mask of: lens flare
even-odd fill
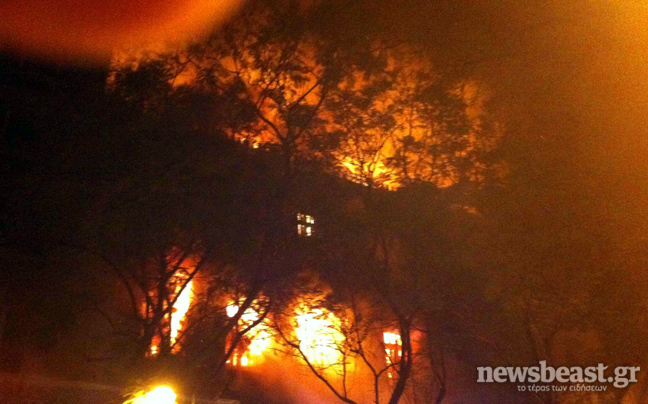
[[[233,14],[243,1],[237,0],[221,0],[217,1],[203,0],[142,0],[138,1],[118,0],[93,1],[89,0],[2,0],[0,4],[0,46],[7,45],[22,53],[27,53],[36,57],[76,63],[104,63],[114,50],[154,46],[164,50],[168,44],[182,42],[206,33]]]

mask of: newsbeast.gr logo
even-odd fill
[[[523,367],[477,367],[478,375],[477,383],[503,383],[507,382],[522,383],[569,383],[573,384],[580,383],[612,383],[615,388],[625,388],[631,383],[637,382],[637,374],[641,367],[632,367],[622,366],[614,368],[613,376],[606,376],[606,371],[608,367],[600,363],[596,366],[584,367],[560,367],[556,368],[546,365],[546,361],[540,361],[539,366]],[[592,386],[570,386],[570,392],[578,387],[578,391],[589,390],[595,390],[587,388]],[[525,392],[526,388],[520,390]]]

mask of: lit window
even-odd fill
[[[313,235],[314,231],[313,227],[314,223],[314,217],[310,215],[306,215],[302,213],[297,213],[297,222],[298,220],[297,229],[297,235],[302,236],[308,237]]]

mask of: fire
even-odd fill
[[[399,334],[390,332],[384,332],[383,335],[383,339],[385,344],[388,345],[398,345],[400,346],[402,344],[401,339]]]
[[[249,344],[244,353],[234,353],[233,358],[234,365],[237,361],[242,366],[247,366],[255,362],[249,356],[260,356],[270,345],[272,341],[272,336],[268,330],[266,322],[264,321],[253,329],[246,335],[246,339],[249,339]],[[259,313],[251,307],[244,312],[239,321],[240,327],[246,327],[259,319]],[[239,307],[232,301],[226,308],[227,317],[233,317],[238,313]]]
[[[296,324],[295,331],[295,335],[299,341],[299,346],[308,360],[312,363],[322,366],[329,366],[340,364],[342,360],[342,353],[338,348],[345,338],[343,334],[339,331],[340,321],[333,313],[324,309],[312,309],[311,311],[307,305],[303,304],[298,307],[295,319]]]
[[[186,315],[190,308],[192,302],[193,292],[193,281],[188,281],[183,289],[184,282],[182,282],[187,276],[177,276],[183,279],[175,287],[174,293],[177,298],[171,310],[171,316],[167,315],[167,321],[170,316],[169,327],[169,334],[170,344],[172,347],[172,353],[177,353],[180,348],[180,344],[177,344],[178,339],[186,319]],[[161,337],[160,335],[156,335],[153,339],[149,351],[149,356],[155,356],[159,353]]]
[[[145,394],[140,393],[133,399],[128,401],[123,404],[175,404],[177,396],[174,391],[170,387],[164,386],[159,386]]]
[[[176,293],[180,292],[172,310],[173,314],[171,319],[170,330],[171,345],[175,344],[179,332],[182,328],[185,317],[190,307],[192,298],[193,288],[193,282],[189,281],[181,292],[181,286],[177,286]]]
[[[391,365],[399,362],[402,356],[402,341],[400,335],[396,333],[390,332],[383,332],[383,340],[385,347],[385,357],[386,365]],[[389,379],[393,378],[393,374],[391,370],[386,373]]]
[[[362,164],[353,158],[349,157],[345,157],[341,162],[341,166],[345,171],[346,178],[353,182],[368,186],[369,179],[375,182],[382,182],[388,189],[393,190],[399,187],[393,172],[384,163],[386,156],[382,156],[376,163],[366,163]]]
[[[342,353],[338,348],[345,338],[339,330],[341,321],[331,312],[325,309],[313,309],[304,302],[297,306],[293,319],[294,334],[302,351],[310,362],[319,366],[332,366],[342,363]],[[247,366],[254,364],[253,358],[262,356],[272,344],[273,336],[270,332],[266,320],[246,334],[246,340],[250,343],[240,352],[235,352],[229,363],[234,365]],[[239,323],[242,328],[258,320],[259,315],[253,308],[248,308],[242,316]],[[238,313],[239,307],[232,301],[226,308],[226,313],[230,318]]]

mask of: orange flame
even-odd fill
[[[250,331],[247,335],[250,341],[244,353],[235,353],[233,358],[234,366],[237,362],[244,367],[254,363],[250,356],[261,356],[270,345],[272,341],[272,336],[268,330],[264,321]],[[246,327],[259,319],[259,313],[250,307],[244,312],[239,321],[239,326]],[[239,308],[234,302],[230,302],[226,309],[228,317],[234,317],[238,312]]]
[[[341,351],[339,347],[346,337],[339,331],[341,321],[331,312],[325,309],[312,309],[307,303],[302,303],[297,306],[293,319],[294,333],[300,348],[310,363],[325,367],[339,365],[343,360]],[[274,338],[264,321],[258,326],[252,329],[246,337],[249,338],[249,345],[240,352],[235,352],[232,358],[228,363],[245,367],[255,363],[255,359],[258,361],[271,345]],[[259,319],[259,315],[253,308],[248,308],[242,316],[239,324],[244,327]],[[238,312],[239,308],[233,301],[226,308],[227,317],[234,317]]]
[[[186,319],[186,315],[191,306],[193,295],[193,281],[189,281],[183,289],[184,283],[180,282],[176,287],[174,293],[176,294],[177,298],[171,310],[171,316],[167,315],[165,319],[171,318],[169,324],[169,331],[170,343],[172,347],[172,353],[177,353],[180,348],[180,344],[177,343],[180,333],[184,325]],[[153,338],[149,351],[149,356],[156,356],[159,352],[159,347],[161,340],[161,336],[157,335]]]
[[[339,331],[340,321],[333,313],[324,309],[316,309],[312,310],[306,305],[302,303],[297,310],[295,318],[296,325],[295,330],[295,334],[299,342],[300,348],[309,362],[322,366],[329,366],[340,364],[342,360],[342,353],[339,347],[346,337]]]
[[[170,332],[171,343],[173,346],[177,340],[179,331],[181,330],[187,313],[191,305],[193,290],[193,281],[189,281],[186,285],[184,289],[180,291],[181,287],[180,284],[177,288],[176,293],[180,292],[174,305],[172,310],[173,314],[171,319]],[[178,345],[174,346],[174,351],[178,349]]]
[[[383,332],[383,340],[385,347],[385,357],[386,365],[391,365],[399,362],[402,356],[402,341],[400,336],[398,333],[390,332]],[[391,370],[387,372],[388,378],[393,379],[393,374]]]

